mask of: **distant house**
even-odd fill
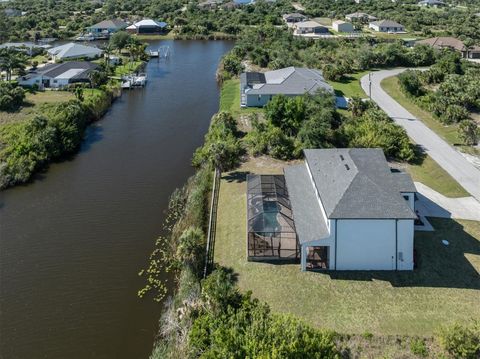
[[[87,30],[95,36],[96,35],[108,35],[117,32],[126,28],[127,28],[128,24],[121,20],[115,19],[111,19],[113,20],[105,20],[98,23],[89,27]]]
[[[332,22],[332,27],[335,31],[340,32],[353,32],[354,30],[352,23],[343,21],[341,20],[337,20]]]
[[[265,72],[266,73],[250,72],[242,73],[240,77],[241,89],[241,107],[264,107],[275,95],[298,96],[308,93],[313,94],[322,89],[333,93],[333,89],[325,80],[320,70],[304,68],[287,67],[287,68]]]
[[[208,0],[206,1],[201,2],[198,4],[198,8],[205,10],[212,10],[218,7],[218,5],[222,4],[223,2],[223,0]]]
[[[74,59],[92,59],[100,56],[104,53],[102,50],[96,47],[89,46],[73,43],[67,43],[67,44],[51,48],[47,51],[52,57],[54,61]]]
[[[57,64],[49,64],[30,73],[24,76],[20,77],[18,81],[21,86],[31,87],[35,85],[41,88],[62,88],[74,83],[86,82],[86,83],[90,82],[89,74],[100,67],[98,65],[90,62],[82,61],[70,61]]]
[[[428,7],[441,7],[446,6],[446,3],[442,1],[438,0],[421,0],[423,1],[419,1],[418,4],[419,6]]]
[[[480,46],[474,46],[467,48],[464,43],[460,40],[452,37],[435,37],[427,39],[418,41],[417,40],[416,45],[422,44],[431,46],[436,49],[449,49],[461,53],[463,58],[480,59]]]
[[[8,42],[10,43],[5,43],[0,45],[0,49],[5,48],[12,48],[26,53],[30,56],[35,55],[35,54],[40,52],[49,47],[49,45],[40,45],[30,42]]]
[[[159,22],[151,19],[145,19],[128,26],[126,29],[128,32],[138,34],[150,34],[161,33],[165,31],[167,27],[167,23],[163,22]]]
[[[288,24],[302,22],[306,21],[308,19],[307,16],[304,15],[299,13],[290,13],[288,14],[284,14],[282,17],[284,21]]]
[[[294,23],[293,27],[294,29],[294,33],[298,35],[311,34],[324,34],[329,32],[329,31],[327,27],[323,26],[315,21],[306,21]]]
[[[247,231],[247,251],[249,260],[301,260],[301,270],[414,270],[414,258],[415,187],[409,175],[402,172],[392,172],[381,149],[316,149],[304,150],[305,163],[289,166],[284,169],[284,176],[249,176],[247,180]]]
[[[17,17],[22,16],[22,11],[17,9],[8,8],[4,10],[5,15],[8,17]]]
[[[366,13],[360,12],[356,12],[354,13],[348,14],[345,16],[346,20],[350,21],[351,22],[359,22],[366,23],[374,21],[378,20],[377,19],[377,18]]]
[[[381,21],[376,21],[372,22],[369,24],[369,28],[374,30],[378,32],[395,33],[405,32],[405,27],[402,25],[394,21],[390,20],[379,20]]]

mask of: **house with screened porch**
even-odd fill
[[[305,150],[305,163],[285,167],[283,175],[249,175],[247,179],[247,206],[248,210],[247,229],[247,257],[253,261],[300,261],[302,270],[412,270],[414,266],[414,253],[415,187],[410,176],[406,173],[391,169],[381,149],[321,149]]]

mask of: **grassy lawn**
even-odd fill
[[[172,40],[174,39],[174,35],[173,31],[171,31],[166,34],[161,35],[159,34],[139,34],[135,35],[138,39],[143,41],[146,40]]]
[[[264,111],[260,108],[240,108],[240,79],[232,79],[230,80],[226,80],[222,85],[220,97],[220,111],[227,111],[231,113],[236,118],[243,114],[255,113],[256,112],[258,113]]]
[[[116,76],[120,77],[131,73],[136,71],[142,64],[144,62],[140,61],[136,61],[132,62],[126,60],[127,62],[122,65],[116,67],[115,70],[115,76]]]
[[[348,98],[355,97],[365,98],[368,97],[365,93],[361,87],[360,82],[360,78],[372,71],[363,71],[353,74],[347,75],[344,80],[340,81],[327,81],[334,89],[337,96],[344,96]]]
[[[43,104],[48,103],[55,103],[64,102],[74,98],[74,96],[71,92],[61,91],[44,91],[46,92],[27,93],[24,105],[17,111],[13,112],[0,112],[0,124],[11,123],[25,120],[26,119],[31,118],[34,114],[38,112],[38,107]]]
[[[247,172],[264,173],[281,173],[284,163],[261,158],[246,163],[236,171],[224,175],[221,183],[215,249],[215,261],[224,266],[232,268],[238,275],[238,284],[242,291],[251,290],[254,296],[268,303],[275,312],[290,313],[317,327],[325,327],[344,333],[361,333],[368,332],[381,335],[399,334],[429,336],[441,325],[455,321],[466,321],[472,318],[480,319],[480,283],[479,279],[480,263],[480,222],[431,219],[436,232],[417,234],[415,240],[419,266],[414,272],[343,272],[321,273],[301,272],[298,264],[278,265],[262,263],[246,262],[246,187],[245,176]],[[450,240],[450,246],[443,246],[441,239]]]
[[[432,130],[449,143],[453,145],[461,142],[458,136],[456,126],[453,125],[449,126],[444,125],[435,119],[433,117],[430,113],[422,109],[411,101],[400,89],[398,78],[395,76],[384,79],[381,83],[382,88],[394,99],[412,114],[423,122]]]
[[[454,198],[471,196],[455,179],[454,179],[430,157],[426,156],[421,164],[408,164],[406,169],[411,175],[413,180],[424,184],[448,197]]]

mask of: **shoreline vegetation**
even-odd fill
[[[145,45],[125,33],[113,37],[105,50],[110,56],[115,50],[122,62],[113,67],[104,57],[93,60],[99,67],[90,73],[88,84],[69,84],[66,88],[38,90],[38,86],[24,89],[15,81],[4,81],[0,83],[0,191],[16,185],[27,183],[35,179],[35,174],[48,168],[50,163],[63,161],[76,153],[80,147],[87,127],[92,123],[101,119],[121,93],[120,77],[137,71],[146,63]],[[13,70],[20,75],[24,73],[28,62],[26,56],[20,51],[6,49],[2,54],[3,60],[16,61],[16,66],[6,73],[11,77]],[[124,55],[124,50],[128,52],[128,57]]]
[[[0,142],[2,146],[0,153],[0,190],[31,181],[36,173],[46,169],[51,162],[61,161],[77,152],[82,142],[86,128],[92,123],[101,119],[121,92],[118,85],[110,85],[95,89],[82,89],[81,94],[77,96],[70,92],[59,91],[31,92],[27,95],[27,100],[20,109],[0,119]]]

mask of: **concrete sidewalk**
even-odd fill
[[[453,198],[449,198],[435,191],[429,187],[419,182],[414,182],[417,189],[417,195],[418,199],[416,203],[416,208],[421,216],[430,217],[450,218],[480,221],[480,202],[473,197]]]
[[[396,69],[392,70],[385,70],[372,73],[371,78],[371,99],[393,119],[406,130],[410,138],[417,144],[459,183],[467,191],[478,200],[480,200],[480,171],[457,151],[399,104],[392,98],[381,88],[380,84],[383,79],[399,74],[406,69]],[[369,95],[369,76],[367,75],[361,78],[361,85],[366,94]]]

